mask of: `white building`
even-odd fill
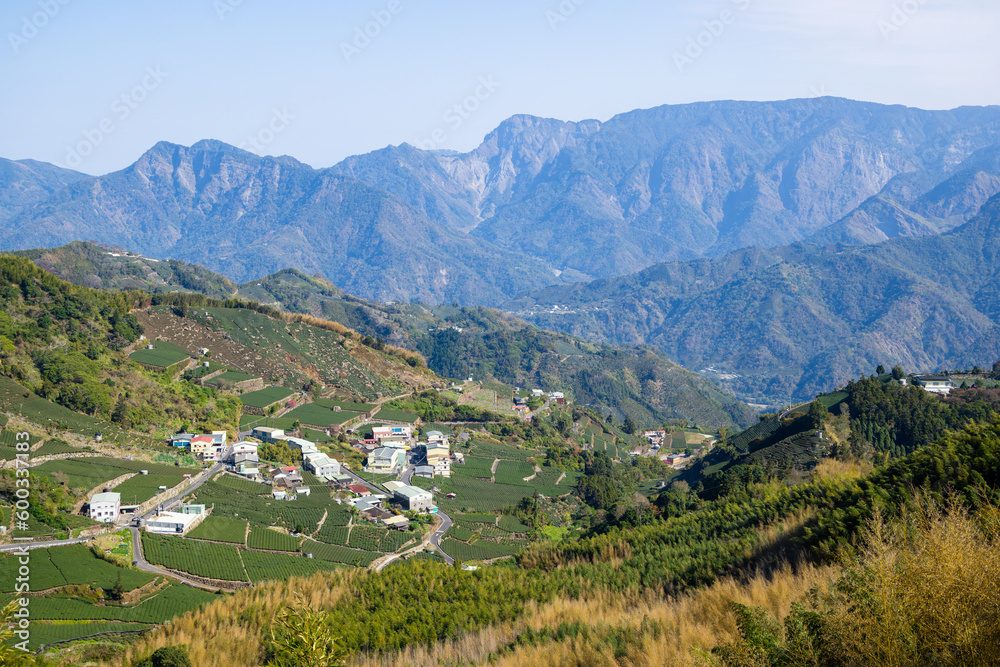
[[[158,515],[153,517],[146,521],[145,526],[148,532],[171,534],[182,534],[199,518],[200,514],[189,514],[173,512],[162,512]]]
[[[380,474],[393,474],[399,471],[405,461],[406,454],[404,450],[384,447],[374,450],[369,456],[367,470],[370,472]]]
[[[313,442],[301,438],[293,437],[287,437],[286,440],[290,448],[302,450],[301,451],[303,455],[309,453],[318,453],[318,449]]]
[[[94,520],[106,523],[113,523],[117,518],[120,512],[121,504],[121,498],[120,493],[112,492],[97,493],[91,498],[90,505],[89,517]]]
[[[427,434],[427,441],[429,445],[434,444],[441,444],[446,447],[448,446],[448,437],[441,432],[436,430],[434,431],[429,431]]]
[[[340,463],[324,454],[320,453],[313,454],[311,453],[304,456],[304,467],[312,471],[318,477],[326,479],[330,479],[334,476],[340,474],[341,468]]]
[[[283,429],[279,429],[270,427],[254,427],[251,432],[252,437],[254,437],[264,442],[274,443],[286,439]]]
[[[407,440],[413,437],[413,426],[379,426],[373,427],[372,432],[373,438],[381,442],[384,439],[388,439]]]
[[[433,496],[430,492],[420,488],[412,486],[402,486],[393,491],[394,497],[406,505],[407,509],[414,511],[425,511],[433,508]]]
[[[950,391],[956,387],[951,378],[947,376],[920,376],[918,379],[922,387],[927,391],[933,393],[937,393],[947,395]]]
[[[257,456],[258,452],[257,444],[246,441],[239,441],[232,446],[228,451],[228,457],[234,457],[240,454],[246,454],[251,453]]]

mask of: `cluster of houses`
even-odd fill
[[[205,462],[215,462],[221,460],[227,445],[227,431],[214,431],[209,434],[198,434],[182,433],[171,436],[167,443],[174,447],[189,449],[192,455]]]
[[[369,451],[367,464],[365,470],[370,473],[391,475],[398,474],[406,465],[408,452],[412,452],[413,460],[416,464],[414,470],[415,475],[430,479],[435,476],[450,477],[452,456],[448,437],[439,431],[428,431],[426,441],[415,442],[412,426],[395,427],[375,427],[372,434],[375,447]]]
[[[540,389],[531,389],[532,398],[546,398],[552,402],[563,406],[566,402],[565,396],[563,392],[551,392],[547,393]],[[523,416],[530,412],[528,404],[528,399],[520,396],[515,395],[513,399],[513,404],[512,409],[516,412]],[[515,392],[519,392],[519,388],[515,388]]]
[[[409,528],[409,519],[390,511],[385,504],[391,502],[400,505],[403,509],[415,512],[435,513],[439,510],[434,504],[433,494],[426,490],[405,484],[399,481],[391,481],[384,484],[385,488],[392,494],[391,498],[384,494],[372,493],[364,485],[354,484],[346,487],[357,496],[347,501],[359,512],[360,516],[372,522],[378,522],[390,528],[405,530]]]
[[[304,467],[318,477],[329,482],[335,475],[341,474],[341,466],[339,462],[319,451],[315,443],[305,439],[288,435],[281,429],[269,427],[255,427],[251,432],[251,436],[268,443],[275,443],[284,442],[292,449],[299,450],[302,455]]]
[[[668,433],[664,430],[650,430],[645,432],[644,430],[643,437],[647,439],[652,447],[655,449],[661,448]]]

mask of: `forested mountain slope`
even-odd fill
[[[431,370],[447,378],[495,379],[510,385],[531,386],[568,393],[574,401],[640,424],[654,424],[679,418],[709,427],[740,427],[755,419],[752,410],[703,378],[680,367],[652,349],[588,343],[566,335],[540,330],[495,309],[450,306],[429,307],[418,303],[385,305],[354,297],[325,280],[291,268],[237,286],[202,267],[175,261],[157,263],[120,249],[112,251],[82,242],[54,249],[19,252],[68,281],[85,285],[101,284],[110,289],[141,288],[163,294],[179,291],[274,305],[289,313],[300,313],[337,322],[371,339],[371,345],[391,344],[423,353]]]
[[[800,245],[738,251],[719,258],[662,264],[627,277],[545,290],[508,303],[505,308],[541,327],[569,332],[576,336],[619,344],[650,344],[688,368],[710,367],[741,376],[727,381],[742,397],[771,400],[808,399],[882,363],[930,373],[943,368],[970,367],[1000,358],[1000,197],[993,197],[972,221],[942,236],[894,240],[865,247]]]

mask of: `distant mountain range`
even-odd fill
[[[743,249],[718,258],[659,264],[629,276],[564,287],[553,287],[505,304],[505,308],[538,326],[619,345],[650,344],[688,368],[705,370],[746,400],[766,402],[809,398],[883,364],[888,368],[899,362],[909,372],[989,365],[1000,358],[1000,195],[988,201],[973,220],[956,229],[934,237],[896,239],[869,246],[799,244],[771,249]]]
[[[261,157],[214,140],[188,147],[159,142],[127,169],[95,178],[38,162],[0,160],[0,248],[9,249],[53,246],[83,239],[119,245],[153,258],[197,262],[238,282],[291,266],[323,275],[348,292],[370,299],[495,305],[523,292],[576,281],[618,277],[664,261],[717,256],[749,246],[772,247],[801,241],[859,243],[940,233],[965,223],[1000,186],[1000,107],[930,111],[825,98],[776,102],[712,102],[632,111],[605,121],[564,122],[519,115],[504,122],[470,153],[424,151],[405,144],[350,158],[328,169],[314,169],[291,158]]]

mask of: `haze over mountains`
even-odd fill
[[[713,366],[725,374],[739,374],[726,383],[742,397],[805,399],[882,365],[901,364],[910,371],[967,368],[1000,360],[1000,195],[992,198],[972,221],[952,231],[933,237],[896,239],[871,246],[825,246],[797,245],[771,249],[744,249],[719,258],[660,264],[630,276],[564,287],[554,287],[507,304],[505,308],[539,326],[616,344],[647,342],[690,369]]]
[[[125,170],[93,178],[34,162],[0,162],[0,226],[3,250],[57,245],[80,239],[116,244],[147,255],[196,262],[239,282],[287,267],[321,273],[347,291],[366,298],[495,305],[522,292],[552,285],[628,274],[659,262],[717,255],[748,246],[770,247],[805,240],[867,243],[897,237],[939,233],[965,222],[1000,186],[1000,109],[991,107],[933,111],[824,98],[776,102],[712,102],[632,111],[605,121],[564,122],[519,115],[504,122],[470,153],[430,152],[404,145],[349,158],[329,169],[314,169],[288,157],[262,157],[213,140],[186,147],[160,142]]]
[[[211,139],[187,147],[159,142],[126,169],[96,178],[40,162],[0,160],[0,249],[52,247],[80,239],[113,244],[152,257],[198,263],[240,284],[288,268],[322,275],[350,294],[377,301],[502,305],[538,325],[616,344],[650,344],[690,369],[716,365],[739,397],[764,402],[812,396],[880,363],[901,363],[913,371],[988,361],[996,355],[996,277],[989,261],[995,206],[963,228],[1000,189],[1000,107],[975,107],[933,112],[826,97],[778,102],[711,102],[631,111],[606,121],[567,122],[521,115],[507,119],[470,152],[426,151],[404,144],[349,158],[330,168],[316,169],[288,157],[263,157]]]

